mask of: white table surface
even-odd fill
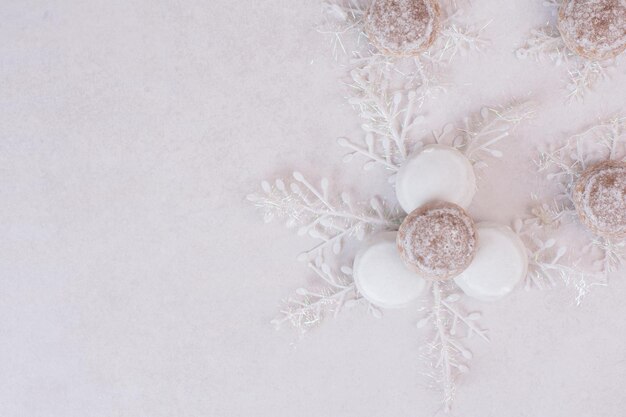
[[[388,312],[378,321],[357,307],[299,341],[292,331],[275,332],[269,324],[282,298],[307,281],[307,269],[294,257],[310,243],[277,224],[266,225],[244,199],[265,178],[288,174],[294,168],[314,177],[329,176],[335,184],[367,196],[390,192],[377,170],[363,174],[357,164],[343,165],[335,137],[358,133],[358,119],[343,99],[342,71],[332,59],[326,39],[314,30],[320,11],[318,0],[212,1],[166,0],[58,1],[3,0],[0,5],[0,417],[86,417],[355,416],[418,417],[437,415],[439,395],[422,387],[417,352],[422,334],[413,328],[419,313],[413,309]],[[618,417],[626,414],[626,275],[622,273],[608,287],[595,290],[580,307],[572,306],[570,292],[517,292],[502,302],[480,305],[493,342],[475,345],[471,372],[461,381],[453,417]],[[482,54],[456,60],[451,68],[453,83],[446,95],[429,103],[427,124],[434,129],[487,105],[497,105],[527,94],[538,103],[538,116],[503,147],[506,157],[489,165],[471,211],[478,219],[506,222],[526,209],[530,192],[541,190],[546,181],[535,174],[531,159],[536,145],[576,131],[600,118],[621,111],[626,99],[626,80],[623,63],[582,102],[563,105],[564,71],[549,64],[517,61],[512,52],[549,14],[539,0],[483,0],[465,8],[478,21],[494,20],[484,32],[492,43]]]

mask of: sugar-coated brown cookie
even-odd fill
[[[573,193],[573,198],[577,212],[582,222],[593,232],[598,235],[611,238],[621,238],[626,237],[626,162],[606,161],[590,167],[585,170],[576,183]]]
[[[567,46],[574,52],[583,57],[594,60],[610,59],[618,55],[626,49],[626,0],[564,0],[559,12],[558,28]]]
[[[438,0],[373,0],[365,18],[365,31],[373,45],[382,53],[386,55],[403,56],[415,56],[426,50],[433,44],[440,29],[440,10]]]
[[[472,260],[476,251],[476,229],[473,221],[461,207],[453,203],[441,202],[425,204],[412,212],[405,218],[399,229],[396,241],[401,257],[407,266],[425,278],[436,280],[443,280],[451,278],[457,275],[467,268]]]

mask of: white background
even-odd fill
[[[343,99],[342,70],[332,59],[326,39],[313,29],[320,18],[319,0],[211,1],[168,0],[54,1],[3,0],[0,4],[0,415],[4,417],[52,417],[387,416],[433,416],[439,408],[439,394],[423,389],[417,352],[424,335],[413,327],[419,315],[416,309],[388,312],[378,321],[358,307],[301,340],[291,331],[275,332],[269,324],[284,297],[307,282],[307,269],[294,258],[310,244],[279,224],[263,225],[258,214],[243,198],[258,188],[260,179],[289,174],[295,168],[312,177],[328,176],[339,189],[347,188],[365,197],[390,192],[380,171],[361,172],[358,164],[342,165],[335,137],[358,133],[358,119]],[[624,274],[591,294],[580,308],[572,306],[573,294],[564,290],[544,293],[519,291],[499,303],[479,305],[493,342],[473,345],[472,371],[462,379],[453,415],[467,417],[619,417],[626,411],[626,282]],[[527,208],[530,192],[545,192],[545,181],[536,175],[532,161],[535,145],[560,138],[621,110],[626,96],[623,64],[583,102],[564,105],[565,69],[516,59],[513,53],[531,29],[550,19],[540,0],[484,0],[465,7],[476,22],[492,21],[484,35],[492,41],[483,53],[454,61],[448,94],[428,103],[428,128],[438,128],[486,105],[504,104],[513,98],[527,95],[539,103],[538,116],[504,145],[505,159],[490,164],[470,212],[478,219],[507,222]]]

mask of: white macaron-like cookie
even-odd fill
[[[472,164],[467,157],[454,148],[442,145],[428,145],[417,153],[410,156],[399,170],[396,179],[396,195],[399,203],[403,210],[408,213],[423,205],[437,200],[450,202],[467,209],[473,199],[476,189],[476,181],[475,174]]]
[[[527,274],[528,260],[525,246],[519,237],[507,226],[491,223],[478,223],[477,228],[477,236],[478,246],[474,259],[466,269],[454,279],[456,284],[469,296],[482,301],[495,301],[509,294]]]
[[[399,308],[404,307],[419,297],[426,288],[426,281],[407,267],[401,259],[396,244],[396,232],[383,232],[372,237],[357,254],[353,266],[353,274],[356,287],[363,297],[375,305],[384,308]]]

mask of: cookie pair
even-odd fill
[[[374,0],[366,13],[364,29],[373,45],[383,54],[394,56],[415,56],[426,51],[436,40],[441,27],[441,12],[438,0]],[[564,0],[559,12],[558,28],[567,46],[578,55],[595,60],[603,60],[617,56],[626,49],[626,0]]]

